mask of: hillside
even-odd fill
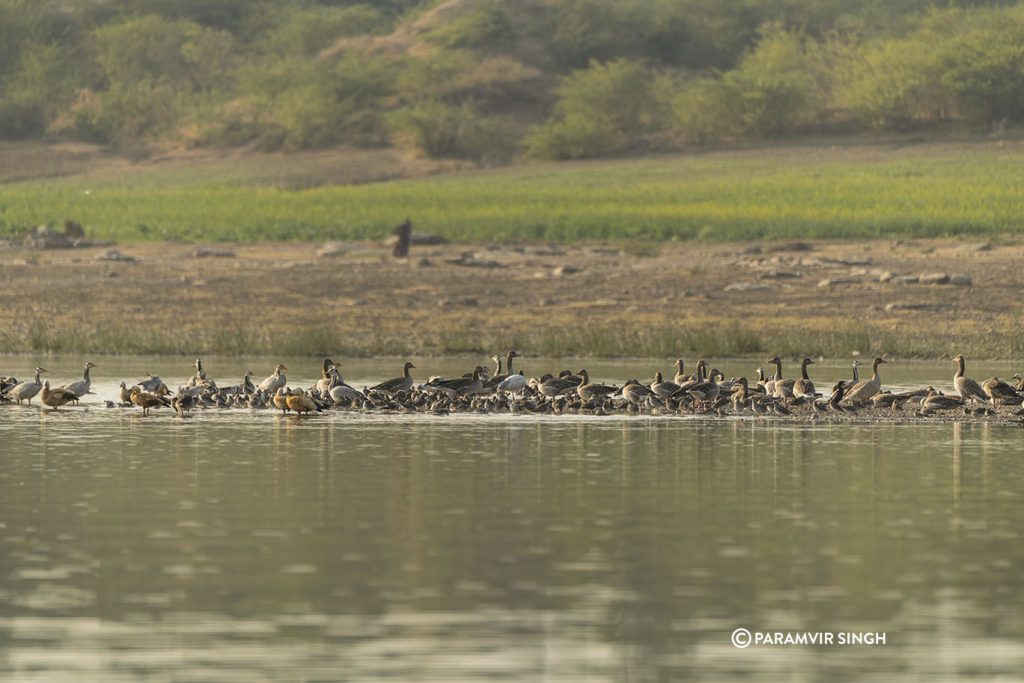
[[[247,149],[269,152],[334,148],[403,149],[424,157],[495,165],[525,158],[570,159],[683,149],[712,142],[800,137],[812,133],[925,130],[959,125],[982,135],[1024,121],[1024,63],[1017,48],[1024,40],[1024,8],[1012,1],[750,0],[741,4],[689,0],[205,0],[50,1],[0,0],[0,139],[101,144],[135,156],[167,151]]]

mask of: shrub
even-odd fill
[[[943,44],[941,48],[942,86],[957,103],[959,111],[970,121],[989,124],[1002,120],[1019,121],[1024,120],[1024,19],[1019,11],[1002,11],[993,15],[990,20]]]
[[[501,9],[490,0],[484,0],[484,4],[473,11],[462,16],[451,23],[434,30],[428,35],[428,39],[449,48],[481,48],[493,50],[508,46],[512,41],[512,33],[507,19]]]
[[[762,38],[754,50],[744,56],[737,68],[717,78],[700,79],[687,85],[673,101],[674,129],[686,140],[703,142],[735,135],[770,136],[782,134],[802,121],[818,117],[826,102],[818,93],[818,86],[803,35],[770,26],[762,30]]]
[[[659,100],[652,84],[653,75],[644,65],[624,58],[606,63],[592,62],[587,69],[573,72],[563,79],[557,90],[557,100],[553,114],[546,123],[533,129],[525,140],[528,155],[536,158],[566,159],[596,156],[625,149],[639,142],[644,134],[655,127],[659,111]]]
[[[941,85],[941,67],[934,46],[918,37],[906,39],[895,39],[866,45],[860,52],[857,59],[849,65],[847,75],[838,95],[856,117],[875,127],[902,127],[914,121],[944,119],[950,103]]]
[[[741,93],[730,83],[714,78],[704,78],[689,82],[672,101],[673,128],[686,142],[703,143],[735,136],[742,132],[742,122],[739,114],[742,103]]]
[[[431,157],[457,157],[484,160],[496,153],[500,144],[493,123],[481,115],[469,100],[457,105],[446,103],[438,99],[429,99],[398,109],[388,115],[387,122],[394,138],[401,143],[413,146]]]

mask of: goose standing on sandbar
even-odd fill
[[[792,398],[795,379],[784,379],[782,375],[782,362],[778,355],[768,361],[776,366],[775,374],[772,380],[766,387],[766,393],[777,398]]]
[[[870,379],[860,382],[849,390],[846,394],[845,399],[851,403],[856,404],[860,404],[870,399],[881,390],[881,382],[878,370],[878,366],[888,362],[880,357],[876,357],[873,362],[873,374]]]
[[[682,386],[690,377],[684,373],[684,360],[680,358],[675,361],[674,366],[676,370],[673,380],[675,384]]]
[[[964,401],[983,402],[988,402],[988,397],[980,385],[974,380],[965,376],[965,359],[961,354],[951,360],[959,365],[953,380],[954,387],[958,394]]]
[[[88,361],[84,368],[83,379],[79,381],[64,385],[61,388],[67,389],[73,392],[76,396],[75,402],[86,394],[91,393],[91,388],[90,369],[98,366]]]
[[[9,389],[4,396],[10,400],[15,400],[19,405],[24,399],[31,405],[31,400],[42,390],[43,386],[39,375],[48,371],[44,368],[36,367],[34,380],[23,382],[15,385]]]
[[[278,390],[286,385],[286,377],[282,371],[288,368],[282,364],[278,364],[275,369],[274,373],[263,380],[257,387],[258,390],[272,394],[275,394]]]
[[[391,379],[369,388],[372,391],[378,391],[391,394],[401,391],[408,391],[413,386],[413,379],[409,371],[411,369],[415,369],[416,366],[412,363],[407,361],[404,365],[403,370],[403,376]]]
[[[816,398],[817,396],[813,382],[809,378],[807,367],[815,362],[810,358],[806,356],[802,362],[801,369],[802,377],[793,384],[793,398],[806,400]]]
[[[589,374],[586,369],[582,369],[577,373],[582,379],[581,384],[576,388],[577,394],[583,401],[589,401],[598,398],[603,398],[611,395],[619,391],[618,387],[590,382]]]

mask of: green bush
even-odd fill
[[[813,62],[809,57],[808,48],[802,35],[771,26],[762,30],[762,38],[754,50],[745,55],[737,67],[717,78],[699,79],[684,86],[672,102],[673,128],[685,141],[703,142],[735,136],[775,136],[786,132],[802,122],[819,118],[826,101],[820,93]]]
[[[641,141],[644,134],[656,127],[660,111],[660,102],[654,87],[653,74],[643,64],[624,59],[606,63],[592,62],[587,69],[573,72],[563,79],[557,90],[557,100],[553,114],[546,123],[533,129],[525,139],[528,156],[545,159],[565,159],[591,157],[623,150]]]
[[[958,104],[958,108],[968,120],[979,123],[991,124],[1001,120],[1018,121],[1024,120],[1024,17],[1020,10],[994,12],[991,17],[983,15],[985,22],[942,44],[941,51],[942,74],[940,83]]]
[[[396,68],[381,60],[367,59],[351,51],[338,61],[313,61],[299,57],[266,59],[256,62],[239,73],[240,90],[250,94],[224,104],[210,124],[209,140],[222,144],[257,142],[262,149],[303,149],[340,143],[355,144],[380,144],[386,137],[382,113],[395,89]]]
[[[506,15],[493,0],[482,0],[480,6],[452,22],[432,31],[428,36],[431,41],[452,49],[471,48],[483,48],[489,50],[494,50],[509,46],[512,41],[512,34]]]
[[[742,101],[740,115],[744,133],[762,136],[771,136],[783,133],[807,119],[817,118],[818,108],[824,104],[817,99],[816,84],[813,75],[814,66],[807,58],[804,37],[800,34],[787,31],[776,25],[763,30],[761,39],[754,50],[742,58],[738,68],[727,75],[726,79],[740,95]]]
[[[338,39],[357,35],[381,33],[390,27],[391,21],[380,9],[369,5],[354,5],[346,7],[330,7],[316,6],[299,9],[285,5],[279,11],[280,23],[269,29],[256,46],[259,51],[275,56],[304,55],[314,55],[335,43]]]
[[[1024,120],[1024,13],[1019,7],[965,11],[957,9],[931,11],[908,36],[866,42],[846,66],[845,78],[836,98],[863,120],[877,127],[900,127],[910,123],[935,122],[959,116],[972,122],[989,124],[1004,119],[1015,121]]]
[[[222,98],[229,83],[232,64],[232,39],[229,34],[186,21],[171,21],[156,15],[149,15],[99,27],[94,33],[95,59],[100,71],[100,82],[88,99],[89,109],[73,111],[72,119],[87,135],[118,144],[129,144],[151,137],[159,137],[173,132],[209,105],[210,100]]]
[[[721,79],[703,78],[691,82],[685,85],[672,101],[672,128],[685,142],[704,143],[733,137],[742,133],[743,126],[740,114],[742,103],[742,95],[734,85]]]
[[[874,127],[902,127],[916,121],[944,119],[951,104],[941,84],[941,66],[934,45],[919,37],[905,39],[896,39],[868,44],[862,48],[856,60],[847,67],[848,73],[837,95],[855,116]]]
[[[492,122],[481,116],[472,103],[467,101],[457,105],[449,104],[437,99],[429,99],[396,110],[387,116],[389,127],[396,141],[415,147],[430,157],[447,157],[466,158],[482,161],[494,156],[500,150],[500,139],[495,135],[496,130]]]

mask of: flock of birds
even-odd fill
[[[883,389],[878,367],[888,361],[875,357],[870,378],[859,379],[859,361],[853,361],[853,378],[836,382],[827,394],[818,391],[807,370],[814,360],[803,358],[800,378],[783,378],[782,361],[777,356],[767,361],[775,366],[773,377],[766,377],[763,368],[757,368],[756,382],[743,377],[729,379],[700,359],[691,375],[685,372],[682,358],[675,362],[676,373],[670,381],[658,371],[650,384],[631,379],[621,386],[594,382],[585,369],[531,378],[513,370],[514,361],[522,356],[512,349],[503,356],[493,355],[494,373],[479,364],[461,378],[432,377],[418,385],[411,375],[414,363],[405,362],[402,375],[359,391],[345,382],[335,361],[324,359],[321,379],[309,388],[289,388],[284,365],[278,364],[273,373],[257,384],[253,382],[254,373],[247,371],[238,385],[220,386],[208,376],[200,358],[195,361],[193,377],[173,393],[159,376],[150,375],[131,386],[121,381],[118,401],[106,401],[107,408],[138,406],[146,416],[151,409],[170,408],[183,417],[198,408],[225,408],[273,409],[302,416],[331,409],[449,414],[456,412],[534,414],[576,413],[605,415],[619,413],[789,416],[803,412],[815,420],[820,415],[848,415],[866,410],[912,410],[918,417],[959,410],[968,415],[995,415],[1006,406],[1017,416],[1024,416],[1024,379],[1014,374],[1015,385],[993,377],[980,383],[965,375],[965,359],[961,354],[952,360],[958,365],[952,382],[956,395],[947,395],[931,387],[894,393]],[[33,380],[19,382],[15,377],[0,377],[0,402],[29,403],[39,394],[41,403],[55,411],[91,393],[90,370],[98,366],[88,361],[81,380],[53,387],[40,376],[48,371],[37,366]]]

